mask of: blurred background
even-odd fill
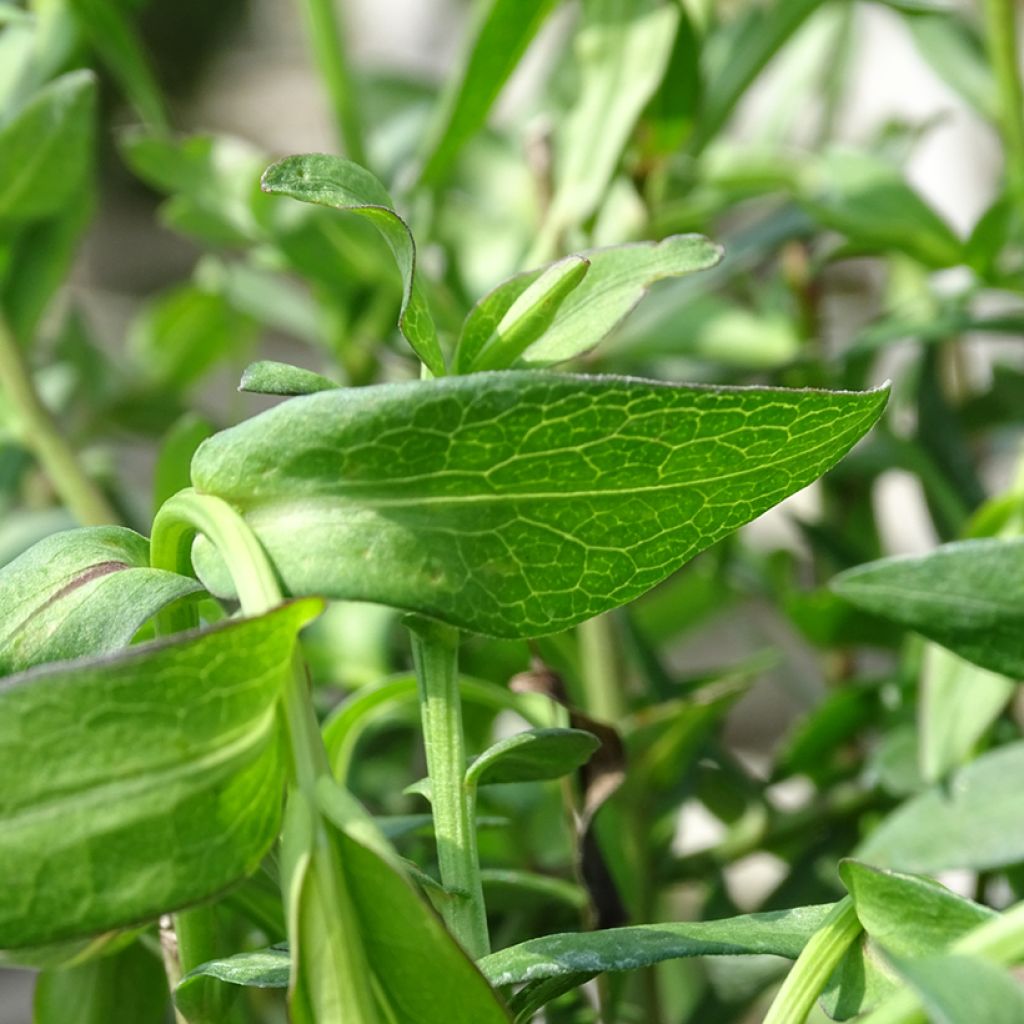
[[[596,205],[545,249],[540,243],[565,159],[561,132],[586,76],[580,4],[559,3],[539,30],[489,115],[428,190],[419,178],[438,95],[457,78],[473,22],[473,4],[456,0],[346,0],[337,3],[356,79],[367,161],[411,221],[441,325],[454,325],[472,302],[515,271],[577,248],[700,230],[726,245],[727,259],[716,271],[656,285],[643,305],[579,367],[693,381],[862,387],[895,381],[888,423],[840,469],[702,557],[640,607],[624,626],[630,659],[651,644],[673,679],[743,678],[742,692],[721,716],[719,741],[779,812],[807,808],[838,779],[856,778],[893,799],[914,790],[914,697],[920,653],[908,656],[898,635],[860,650],[859,620],[827,597],[822,585],[836,570],[882,554],[924,551],[970,530],[976,510],[1015,487],[1024,409],[1024,296],[1017,216],[1007,206],[1007,167],[978,3],[795,2],[776,49],[752,54],[759,16],[780,24],[787,0],[684,0],[679,9],[701,47],[678,38],[652,88],[624,130],[623,148]],[[380,246],[359,229],[255,198],[257,175],[271,160],[291,152],[340,152],[335,113],[314,59],[300,6],[281,0],[155,0],[120,4],[160,87],[151,107],[86,28],[58,64],[97,66],[101,82],[93,215],[69,249],[66,278],[22,315],[41,391],[124,521],[145,533],[153,504],[187,482],[187,457],[201,436],[268,406],[270,399],[235,393],[241,369],[256,357],[293,362],[353,385],[416,374],[394,337],[399,281]],[[390,614],[342,608],[309,645],[314,668],[332,694],[347,691],[395,668]],[[38,475],[10,423],[3,431],[0,564],[73,519]],[[678,860],[710,849],[729,832],[729,814],[709,808],[698,780],[675,794],[669,855]],[[724,898],[743,910],[756,908],[788,878],[794,865],[756,846],[722,871]],[[798,730],[844,686],[867,678],[874,687],[833,741]],[[466,669],[502,679],[526,667],[527,650],[468,642]],[[24,22],[8,12],[0,29],[0,97],[17,97]],[[29,1024],[31,973],[0,973],[0,1023]],[[1017,726],[1008,694],[979,731]],[[902,723],[879,745],[875,725]],[[974,892],[972,875],[945,881]],[[591,137],[607,129],[599,115],[586,129]],[[367,777],[370,796],[390,780]]]

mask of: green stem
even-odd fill
[[[1015,0],[985,0],[984,8],[988,49],[999,91],[999,112],[1000,128],[1006,149],[1006,173],[1010,190],[1019,202],[1024,203],[1024,98],[1018,65]]]
[[[310,697],[308,680],[300,655],[296,649],[290,679],[283,693],[282,710],[291,751],[292,799],[301,803],[308,813],[301,830],[301,857],[309,857],[305,873],[316,894],[311,913],[324,915],[323,928],[312,927],[318,935],[332,925],[335,944],[314,947],[313,955],[328,956],[341,961],[344,969],[332,971],[318,961],[305,972],[311,976],[340,978],[345,991],[340,997],[354,1024],[369,1024],[378,1020],[370,973],[358,936],[344,926],[354,918],[350,895],[328,831],[317,811],[316,785],[319,778],[330,775],[329,762]],[[214,545],[230,570],[244,615],[260,615],[281,604],[283,599],[275,572],[254,534],[238,513],[221,499],[184,490],[164,503],[154,520],[151,550],[153,566],[187,573],[191,564],[191,546],[197,532],[202,534]],[[198,908],[178,917],[178,940],[182,967],[209,959],[216,938],[211,908]],[[290,917],[290,935],[296,950],[303,947],[297,939],[304,923],[298,914]]]
[[[351,160],[365,166],[367,162],[363,128],[355,98],[355,90],[347,56],[343,23],[336,10],[332,0],[303,0],[303,6],[313,51],[330,98],[338,132],[347,157]]]
[[[0,383],[17,417],[22,441],[36,456],[62,501],[82,525],[99,525],[116,523],[119,519],[96,484],[89,478],[79,463],[74,452],[61,434],[53,417],[40,398],[24,355],[8,324],[0,317]]]
[[[578,628],[582,682],[584,689],[584,700],[586,711],[597,719],[608,722],[617,722],[626,711],[619,679],[619,661],[613,620],[609,612],[583,622]]]
[[[476,839],[473,800],[465,779],[466,762],[457,666],[459,634],[456,629],[432,620],[412,616],[406,623],[410,630],[420,696],[422,724],[428,772],[430,778],[432,809],[441,882],[451,895],[445,906],[444,918],[450,930],[474,960],[486,955],[490,948]]]
[[[763,1024],[804,1024],[817,999],[835,968],[862,930],[851,897],[846,897],[835,906],[822,926],[807,943],[787,977],[771,1006]]]

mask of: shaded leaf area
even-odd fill
[[[5,782],[0,799],[0,946],[18,948],[80,937],[145,920],[204,899],[254,871],[277,835],[283,768],[276,710],[298,629],[319,611],[318,601],[289,604],[265,615],[145,645],[116,655],[37,669],[5,679],[0,689],[0,760],[5,766]]]
[[[722,248],[700,235],[675,235],[656,243],[646,242],[586,250],[544,268],[528,271],[506,280],[481,299],[468,313],[460,334],[455,359],[456,372],[507,367],[518,361],[526,365],[547,366],[579,357],[600,342],[636,307],[654,282],[714,267],[721,258]],[[553,292],[558,298],[539,331],[524,343],[510,343],[529,310],[539,319]],[[551,283],[555,284],[579,267],[571,288],[562,293],[543,287],[560,269],[563,273]],[[505,359],[482,365],[492,351]]]
[[[225,498],[241,510],[271,558],[288,592],[372,601],[427,614],[479,633],[513,638],[555,632],[630,600],[655,585],[695,554],[809,483],[836,462],[875,422],[886,402],[886,390],[861,393],[684,387],[625,379],[509,372],[335,391],[296,398],[204,442],[192,463],[196,490]],[[202,577],[219,593],[231,587],[202,543],[195,550]]]
[[[1024,801],[1019,781],[1024,774],[1024,743],[1015,742],[977,758],[953,776],[947,784],[936,786],[909,800],[885,819],[854,852],[858,859],[883,867],[930,874],[951,868],[988,869],[1005,866],[1024,859]]]
[[[22,671],[43,663],[104,653],[127,645],[140,627],[168,603],[202,590],[193,579],[149,567],[149,541],[132,531],[121,527],[89,527],[58,533],[43,539],[0,571],[0,605],[6,612],[0,623],[0,675]]]
[[[1001,539],[996,538],[949,543],[926,555],[884,559],[843,572],[832,581],[832,588],[844,598],[863,609],[920,632],[965,659],[991,671],[1018,678],[1024,677],[1024,538]]]
[[[933,1024],[974,1024],[980,1020],[990,1024],[1017,1024],[1024,1019],[1024,990],[1009,972],[980,958],[961,955],[953,955],[910,960],[896,959],[896,968],[919,998]]]
[[[289,157],[268,168],[262,177],[261,186],[265,192],[289,196],[295,199],[357,214],[367,219],[376,227],[392,252],[402,277],[403,295],[399,318],[399,327],[412,348],[434,375],[444,375],[445,364],[429,309],[415,278],[416,262],[415,242],[407,224],[393,208],[393,203],[384,186],[369,172],[360,166],[340,158],[322,154]]]
[[[575,770],[587,761],[600,745],[599,737],[580,729],[564,729],[553,728],[525,731],[509,737],[495,744],[473,761],[467,770],[466,783],[476,786],[510,782],[541,781],[559,778]]]

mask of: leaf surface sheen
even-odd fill
[[[298,631],[320,608],[311,600],[288,604],[268,614],[140,646],[115,655],[39,668],[4,680],[0,686],[0,759],[6,774],[0,794],[0,947],[18,948],[72,939],[147,920],[206,898],[255,870],[277,835],[284,770],[276,708]]]
[[[192,477],[198,491],[223,497],[241,510],[269,554],[288,592],[372,601],[424,613],[478,633],[515,638],[556,632],[630,600],[652,587],[694,555],[809,483],[835,463],[875,422],[886,402],[886,390],[857,393],[687,387],[622,378],[507,372],[334,391],[297,398],[206,441],[193,459]],[[195,553],[205,582],[222,593],[231,587],[202,543]]]

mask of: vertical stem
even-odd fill
[[[100,525],[118,522],[118,518],[102,493],[81,467],[73,450],[60,433],[54,419],[38,395],[25,356],[6,322],[0,317],[0,386],[17,414],[22,442],[33,451],[64,504],[82,525]]]
[[[479,864],[472,799],[465,781],[466,760],[457,667],[459,631],[439,622],[415,617],[408,620],[418,682],[427,766],[431,784],[432,808],[441,882],[451,895],[445,904],[443,916],[450,930],[472,958],[476,959],[489,953],[489,940]]]
[[[862,930],[851,898],[847,896],[835,906],[820,929],[812,936],[790,971],[764,1019],[763,1024],[804,1024],[817,999],[835,968]]]
[[[351,160],[365,166],[367,161],[362,124],[355,98],[355,89],[347,56],[343,23],[335,8],[333,0],[302,0],[311,44],[332,105],[338,133],[347,157]]]
[[[985,0],[984,8],[988,49],[999,91],[999,111],[1000,127],[1006,149],[1006,174],[1010,191],[1020,203],[1024,204],[1024,100],[1018,64],[1015,0]]]
[[[618,670],[619,661],[613,620],[609,612],[583,622],[578,628],[581,664],[581,674],[584,691],[586,711],[598,719],[607,722],[617,722],[625,712]]]

